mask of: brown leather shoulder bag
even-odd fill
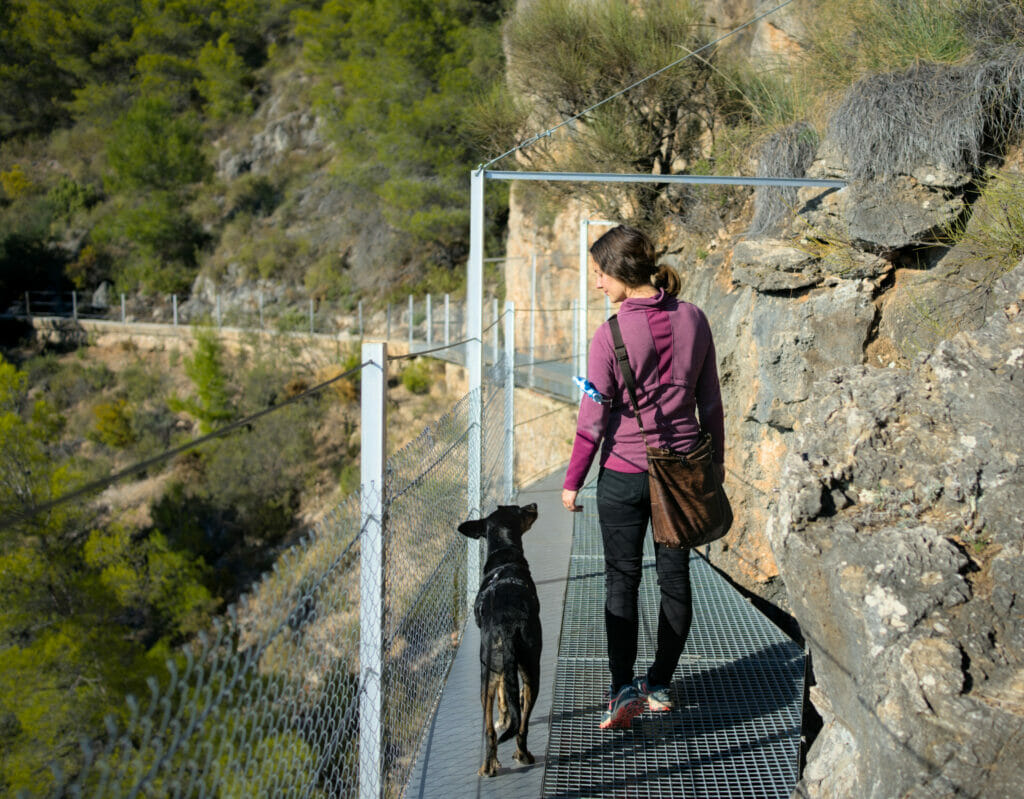
[[[663,448],[653,448],[648,444],[637,401],[635,380],[616,315],[608,319],[616,355],[638,425],[646,447],[652,511],[652,525],[655,541],[669,547],[693,547],[707,544],[724,536],[733,524],[733,512],[723,486],[714,467],[711,435],[703,430],[698,445],[688,453],[679,453]]]

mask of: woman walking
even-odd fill
[[[670,683],[687,639],[692,616],[688,549],[654,545],[660,598],[655,659],[643,675],[634,675],[638,634],[638,604],[643,544],[651,513],[645,440],[632,408],[617,359],[608,321],[597,329],[589,351],[587,379],[599,395],[584,397],[581,403],[573,449],[562,491],[562,503],[569,511],[580,511],[576,498],[600,446],[597,503],[604,550],[606,591],[605,622],[611,683],[601,728],[628,727],[645,704],[653,711],[672,709]],[[605,233],[590,247],[597,287],[619,306],[617,317],[635,381],[639,411],[648,445],[685,453],[698,445],[702,429],[711,435],[716,470],[724,474],[724,421],[714,345],[707,317],[697,306],[678,300],[679,278],[668,266],[658,266],[653,245],[645,233],[620,225]]]

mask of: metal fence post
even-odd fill
[[[500,328],[499,305],[497,298],[492,298],[492,356],[492,364],[497,366],[499,357],[499,352],[500,348],[499,339]]]
[[[482,395],[483,349],[482,334],[484,229],[485,170],[479,169],[471,173],[470,246],[467,268],[467,284],[466,301],[467,305],[466,356],[470,402],[468,425],[467,489],[468,519],[476,519],[481,517],[482,449]],[[481,547],[478,541],[467,539],[467,578],[466,593],[467,607],[472,608],[481,578]]]
[[[384,578],[383,541],[386,497],[384,479],[386,443],[386,426],[387,342],[363,342],[361,355],[364,366],[361,378],[361,475],[360,620],[359,763],[359,799],[380,799],[383,792],[383,715],[382,695]]]
[[[172,297],[172,305],[173,325],[176,326],[178,325],[178,307],[177,296],[175,293]]]
[[[78,319],[77,298],[77,291],[73,289],[72,294],[72,317],[75,321]]]
[[[444,325],[443,327],[444,343],[446,347],[450,345],[450,296],[447,292],[444,296]]]
[[[515,490],[515,476],[514,471],[515,457],[515,444],[514,440],[515,422],[515,310],[513,302],[507,301],[505,305],[505,323],[504,327],[505,345],[505,404],[504,479],[504,497],[506,502],[511,504]]]
[[[587,332],[588,266],[589,262],[588,251],[589,237],[588,239],[589,220],[585,218],[580,221],[580,241],[578,285],[578,316],[575,321],[577,326],[576,339],[576,346],[574,350],[576,375],[586,376],[587,370]],[[577,392],[577,396],[581,396],[581,392]]]
[[[530,307],[529,318],[528,384],[531,389],[535,386],[535,374],[534,370],[535,352],[535,325],[537,294],[536,253],[533,253],[531,260]]]
[[[412,353],[413,349],[413,325],[414,303],[414,299],[412,293],[408,297],[408,342],[409,352]]]
[[[427,293],[426,298],[425,312],[426,320],[426,343],[428,347],[433,343],[432,329],[433,325],[432,314],[432,299],[431,294]]]
[[[578,300],[572,300],[572,363],[575,369],[578,367],[578,306]],[[582,395],[581,390],[574,386],[573,391],[573,397],[575,401],[578,401]],[[580,374],[577,370],[576,374]]]
[[[126,324],[126,301],[125,294],[121,292],[120,296],[121,304],[121,320],[122,324]]]

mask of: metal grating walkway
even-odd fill
[[[604,583],[603,559],[593,486],[580,493],[585,511],[576,517],[557,663],[543,791],[543,797],[745,797],[763,799],[790,797],[797,780],[805,656],[801,648],[758,612],[696,553],[691,558],[694,617],[689,640],[672,683],[675,711],[638,716],[629,730],[602,731],[598,727],[608,681],[603,614]],[[647,536],[640,601],[641,630],[636,671],[641,672],[652,661],[658,610],[658,596],[651,535]]]
[[[600,731],[598,725],[608,678],[603,621],[603,558],[592,484],[579,493],[584,512],[571,516],[559,506],[561,474],[554,474],[523,490],[520,502],[538,501],[540,521],[524,540],[540,596],[545,640],[541,691],[531,724],[530,744],[538,762],[525,767],[513,762],[514,741],[498,747],[504,767],[494,779],[476,776],[483,752],[477,651],[479,635],[470,621],[435,715],[427,730],[405,790],[405,799],[576,797],[686,797],[690,799],[789,798],[797,779],[805,653],[697,556],[690,562],[695,611],[690,637],[672,684],[676,709],[669,713],[640,715],[628,731]],[[652,547],[648,536],[640,601],[641,629],[637,668],[644,669],[651,660],[658,605]]]

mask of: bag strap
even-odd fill
[[[622,337],[617,315],[612,315],[608,320],[610,330],[613,340],[614,350],[627,390],[628,395],[642,436],[646,447],[649,447],[646,434],[641,419],[636,394],[635,377],[628,359],[628,354]]]

